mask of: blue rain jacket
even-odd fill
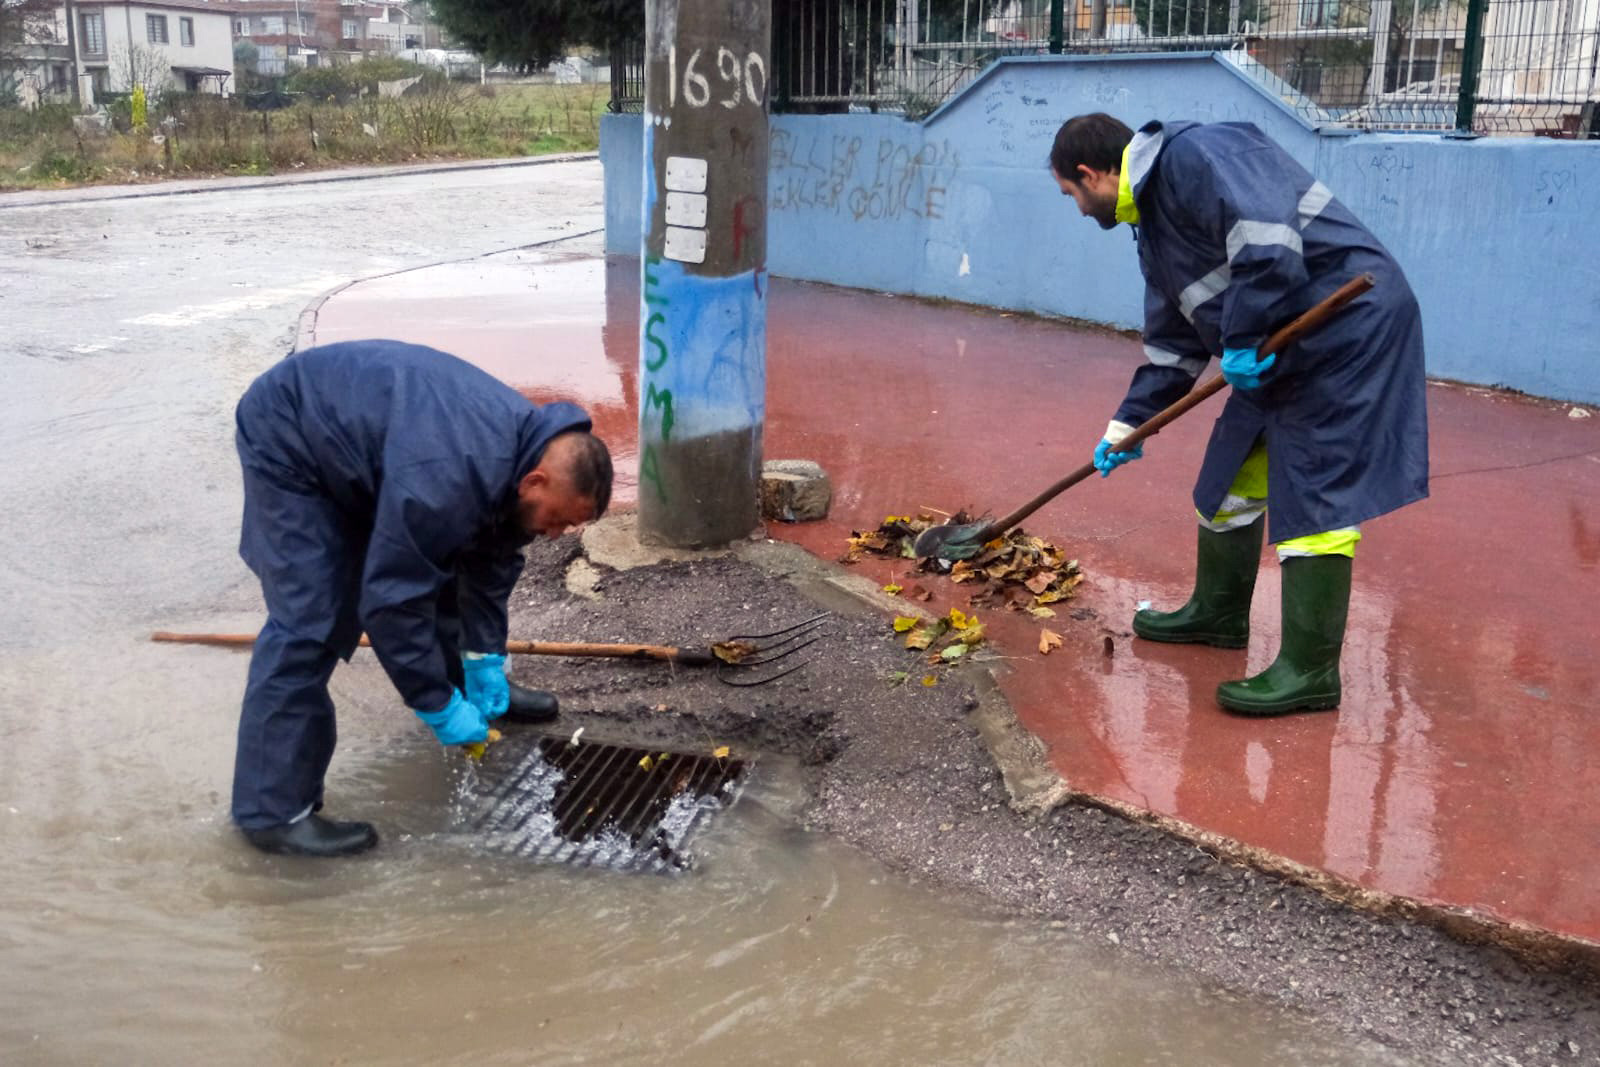
[[[1127,155],[1128,178],[1138,211],[1138,254],[1147,286],[1143,341],[1148,362],[1138,369],[1115,419],[1135,427],[1188,392],[1211,357],[1226,348],[1257,347],[1271,332],[1365,271],[1376,276],[1376,286],[1324,327],[1283,352],[1255,391],[1231,391],[1211,436],[1194,491],[1194,505],[1205,517],[1215,514],[1256,439],[1264,437],[1268,453],[1271,541],[1276,542],[1350,526],[1427,496],[1428,466],[1424,356],[1419,308],[1401,269],[1382,245],[1329,190],[1250,123],[1151,123],[1135,134]]]
[[[529,539],[515,520],[516,486],[537,465],[549,441],[560,433],[592,428],[586,412],[566,402],[539,407],[486,373],[445,352],[395,341],[374,340],[331,344],[292,355],[256,379],[240,402],[236,419],[240,455],[253,477],[269,482],[274,492],[260,494],[270,511],[241,530],[241,556],[261,578],[270,615],[293,635],[327,644],[348,660],[364,627],[387,674],[412,709],[443,708],[452,693],[439,632],[440,601],[452,592],[458,597],[464,650],[503,653],[507,633],[506,600],[522,568],[521,548]]]

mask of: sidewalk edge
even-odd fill
[[[436,164],[381,166],[354,173],[347,168],[336,171],[313,171],[300,175],[270,175],[254,181],[215,176],[187,180],[210,183],[196,187],[172,188],[170,184],[186,179],[170,179],[168,183],[153,182],[146,186],[82,186],[74,189],[24,190],[0,194],[0,210],[82,203],[98,203],[149,197],[166,197],[320,184],[330,184],[397,177],[590,161],[599,158],[598,151],[545,156],[487,160],[441,161]],[[102,195],[95,195],[101,189],[108,190]]]
[[[321,310],[330,299],[355,286],[371,281],[455,263],[462,263],[523,250],[542,248],[604,232],[604,226],[531,243],[490,250],[470,255],[448,258],[353,278],[334,286],[313,298],[301,311],[298,317],[292,353],[316,346],[316,329]]]

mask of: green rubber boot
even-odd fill
[[[1136,636],[1156,642],[1205,644],[1223,648],[1245,648],[1248,642],[1250,605],[1258,569],[1265,523],[1260,517],[1244,528],[1218,533],[1199,526],[1195,588],[1188,603],[1174,612],[1137,611],[1131,624]]]
[[[1276,660],[1261,674],[1239,681],[1222,682],[1216,697],[1223,708],[1245,715],[1262,716],[1337,708],[1341,698],[1340,657],[1346,627],[1352,572],[1352,559],[1344,555],[1292,558],[1282,562],[1282,643]]]

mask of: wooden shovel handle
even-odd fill
[[[712,662],[711,654],[697,649],[640,644],[572,643],[511,640],[506,643],[507,654],[577,657],[641,659],[671,662],[695,666]],[[150,636],[151,641],[235,648],[251,648],[257,640],[254,634],[197,634],[166,632],[154,632]],[[370,647],[370,641],[364,634],[358,643],[363,647]]]
[[[1372,274],[1364,273],[1353,278],[1323,300],[1268,337],[1258,350],[1268,355],[1278,353],[1281,358],[1287,347],[1324,325],[1352,301],[1372,288],[1377,282]],[[1116,451],[1131,450],[1172,422],[1224,388],[1227,379],[1218,374],[1148,420],[1117,444]],[[1092,462],[1075,470],[1011,513],[995,521],[977,540],[987,540],[1010,529],[1062,492],[1092,475],[1096,469]]]

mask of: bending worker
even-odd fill
[[[351,657],[364,629],[395,689],[444,745],[486,740],[488,723],[516,703],[519,718],[550,719],[559,710],[553,695],[512,686],[504,673],[508,596],[522,569],[521,547],[536,536],[554,537],[605,512],[613,480],[610,456],[582,409],[561,402],[539,408],[483,371],[438,350],[391,341],[355,341],[310,349],[282,361],[252,383],[237,407],[237,446],[245,478],[241,555],[260,580],[269,616],[254,646],[240,721],[231,814],[251,844],[267,852],[328,856],[362,852],[378,840],[371,824],[322,819],[323,779],[335,746],[334,708],[326,687],[337,659]]]
[[[1268,508],[1282,576],[1282,643],[1276,660],[1261,674],[1219,685],[1218,703],[1236,713],[1259,715],[1335,708],[1341,695],[1339,667],[1359,524],[1427,496],[1428,466],[1423,340],[1418,305],[1399,266],[1373,235],[1326,188],[1251,124],[1148,123],[1137,134],[1108,114],[1071,118],[1059,129],[1049,158],[1062,193],[1107,230],[1122,222],[1134,226],[1145,285],[1145,356],[1093,457],[1103,476],[1143,454],[1115,447],[1130,431],[1189,391],[1213,354],[1233,389],[1212,433],[1192,496],[1200,518],[1194,594],[1177,612],[1139,611],[1132,626],[1141,639],[1242,649],[1247,644],[1250,608]],[[1363,272],[1372,272],[1377,284],[1325,327],[1280,353],[1258,351],[1268,334]]]

